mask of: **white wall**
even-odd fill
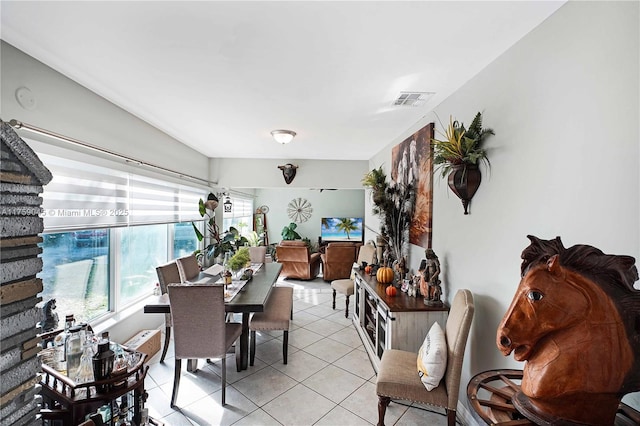
[[[293,221],[287,216],[287,206],[289,202],[298,197],[308,200],[311,204],[313,210],[311,218],[306,222],[297,224],[296,231],[303,237],[309,238],[315,245],[318,241],[320,234],[321,219],[325,217],[364,217],[364,189],[353,189],[325,190],[321,192],[317,190],[289,188],[291,189],[260,189],[256,190],[255,206],[267,205],[270,209],[266,216],[270,243],[276,243],[281,241],[281,230]]]
[[[212,178],[217,181],[219,187],[244,188],[277,188],[294,189],[311,188],[318,189],[329,188],[362,189],[361,179],[367,171],[368,161],[340,160],[290,160],[218,158],[211,160]],[[295,177],[289,185],[285,183],[282,172],[278,167],[289,163],[298,166]],[[281,148],[274,141],[274,149]]]
[[[464,216],[460,201],[437,176],[434,185],[433,247],[443,266],[444,294],[449,302],[457,289],[468,288],[475,294],[476,312],[463,369],[462,383],[466,384],[475,373],[494,368],[523,368],[522,364],[501,355],[494,342],[497,326],[510,303],[519,281],[520,252],[528,245],[527,233],[546,239],[561,236],[565,245],[590,244],[608,253],[630,255],[640,259],[640,238],[639,29],[639,4],[635,2],[569,2],[435,109],[437,115],[445,125],[451,115],[468,124],[477,111],[483,111],[484,125],[495,129],[496,136],[487,140],[492,173],[483,172],[483,181],[471,204],[470,215]],[[430,121],[436,122],[436,132],[443,130],[435,114],[430,114],[413,128],[409,129],[370,161],[370,168],[390,164],[390,149]],[[413,247],[411,265],[415,268],[423,254],[423,248]],[[466,402],[466,386],[461,386],[460,401]]]
[[[1,65],[1,118],[6,121],[14,119],[127,156],[160,166],[206,179],[208,175],[208,158],[188,147],[68,78],[3,41],[0,45]],[[35,109],[29,110],[24,108],[16,101],[15,92],[19,87],[26,87],[30,89],[35,99]],[[18,131],[21,136],[33,137],[31,132]]]

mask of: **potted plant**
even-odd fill
[[[406,275],[406,260],[409,250],[409,231],[415,200],[415,191],[413,185],[405,185],[389,184],[381,167],[369,171],[361,181],[364,187],[371,189],[374,203],[373,213],[380,216],[381,222],[381,231],[378,235],[379,241],[384,243],[385,249],[378,261],[384,265],[394,265],[400,276]]]
[[[283,240],[297,240],[303,238],[294,230],[297,228],[297,224],[296,224],[292,222],[290,224],[284,227],[281,233],[281,236]]]
[[[221,233],[220,232],[215,220],[215,214],[214,210],[208,208],[203,199],[199,199],[199,212],[202,218],[206,217],[206,228],[207,238],[205,239],[205,235],[199,230],[196,224],[191,222],[198,241],[205,241],[205,246],[203,250],[196,250],[194,253],[198,259],[201,266],[206,266],[207,260],[211,258],[215,259],[224,253],[229,251],[235,253],[239,247],[243,246],[248,242],[246,238],[240,234],[236,228],[230,227],[228,231]]]
[[[433,163],[436,171],[440,171],[442,177],[448,176],[448,185],[461,200],[464,208],[464,214],[468,214],[468,204],[480,185],[481,179],[481,174],[478,166],[481,162],[490,168],[490,163],[483,145],[486,138],[495,133],[489,128],[482,128],[482,115],[479,111],[474,118],[468,129],[461,123],[451,117],[443,139],[432,139],[433,153]]]

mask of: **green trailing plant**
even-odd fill
[[[281,233],[281,236],[283,240],[295,240],[300,239],[302,238],[299,233],[298,233],[294,230],[297,228],[297,224],[296,224],[292,222],[290,224],[284,227]]]
[[[483,147],[484,140],[491,135],[494,135],[494,131],[489,128],[482,128],[482,115],[479,111],[474,118],[469,128],[465,128],[464,123],[456,121],[451,116],[450,121],[441,140],[435,138],[431,140],[433,148],[433,163],[436,171],[440,171],[443,178],[449,174],[454,166],[465,164],[468,165],[478,165],[481,161],[489,168],[490,164],[486,151]]]

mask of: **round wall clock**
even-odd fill
[[[306,222],[311,216],[313,210],[311,206],[310,202],[305,199],[301,198],[297,198],[288,203],[287,212],[290,219],[295,222],[298,223]]]

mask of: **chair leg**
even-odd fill
[[[222,372],[221,376],[222,384],[222,393],[221,400],[222,406],[226,406],[226,355],[225,353],[222,357],[221,368],[222,366]]]
[[[181,375],[181,359],[175,359],[174,377],[174,381],[172,395],[171,402],[170,406],[174,409],[178,391]]]
[[[348,318],[349,310],[349,295],[347,295],[346,298],[346,305],[345,314],[345,318]]]
[[[241,372],[242,370],[242,358],[240,348],[240,346],[238,342],[236,342],[235,346],[236,364],[237,372]]]
[[[378,395],[379,400],[378,403],[378,415],[379,417],[377,426],[384,426],[384,419],[386,412],[387,407],[389,404],[391,400],[391,398],[389,397]]]
[[[284,330],[283,339],[283,364],[287,365],[288,355],[288,330]]]
[[[257,331],[253,330],[250,333],[250,352],[249,365],[252,366],[254,365],[255,354],[256,346],[256,332]]]
[[[171,328],[170,326],[166,326],[165,331],[165,338],[163,350],[160,361],[160,363],[164,363],[164,361],[169,345],[171,333]]]
[[[336,291],[337,290],[333,289],[333,302],[332,306],[333,310],[335,310],[336,302]]]
[[[456,411],[454,410],[446,410],[447,412],[447,422],[448,426],[455,426],[456,424]]]

